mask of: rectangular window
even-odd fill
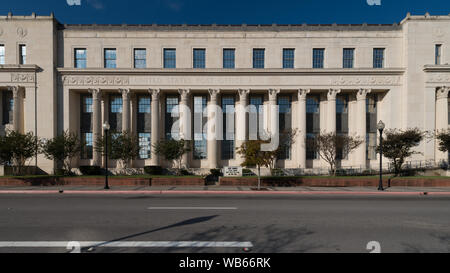
[[[383,48],[374,48],[373,51],[373,68],[383,68],[384,66],[384,55],[385,49]]]
[[[250,106],[249,111],[249,117],[248,121],[249,125],[249,139],[251,140],[255,140],[262,139],[261,136],[261,132],[263,132],[264,126],[263,121],[264,123],[264,116],[263,118],[264,110],[263,106],[264,104],[264,100],[262,95],[252,95],[251,97],[250,95],[249,106]]]
[[[176,68],[176,49],[164,49],[164,68]]]
[[[291,150],[292,142],[291,144],[292,139],[289,137],[292,126],[291,100],[290,96],[278,96],[279,116],[279,134],[280,132],[279,144],[281,148],[278,158],[282,160],[291,159]]]
[[[435,64],[437,65],[441,65],[441,56],[442,46],[441,44],[437,44],[436,46],[435,44]]]
[[[318,155],[314,149],[312,145],[316,136],[320,133],[320,96],[316,95],[308,95],[306,102],[306,113],[307,117],[306,128],[307,126],[306,135],[306,158],[310,160],[318,159]]]
[[[235,49],[223,49],[223,68],[230,69],[234,69],[235,67]]]
[[[26,64],[27,62],[27,54],[26,45],[19,45],[19,64]]]
[[[354,66],[354,49],[352,48],[344,48],[343,51],[343,68],[353,68]]]
[[[104,49],[104,67],[107,68],[116,68],[116,62],[117,58],[116,53],[116,49]]]
[[[264,68],[265,62],[265,49],[253,49],[253,68]]]
[[[205,60],[206,50],[204,49],[194,49],[193,52],[193,68],[205,68]]]
[[[324,53],[325,49],[321,48],[316,48],[314,49],[313,50],[313,68],[324,68]]]
[[[376,160],[377,158],[376,145],[377,147],[377,96],[374,94],[368,94],[366,100],[366,154],[366,158],[370,160]]]
[[[233,159],[235,154],[235,141],[234,143],[235,135],[235,100],[234,96],[222,96],[223,122],[223,130],[222,151],[222,159],[226,160]]]
[[[140,149],[139,156],[140,159],[147,159],[151,158],[151,97],[146,95],[139,95],[137,99],[138,100],[137,127],[138,136]]]
[[[5,64],[5,46],[1,44],[0,45],[0,64],[3,64],[1,65]]]
[[[82,139],[84,142],[84,146],[81,152],[81,158],[84,159],[92,159],[93,157],[93,133],[89,132],[85,133],[81,133],[82,137]]]
[[[134,49],[134,68],[146,68],[146,49]]]
[[[194,140],[194,159],[207,159],[207,139],[206,133],[203,129],[205,128],[208,118],[208,114],[206,110],[207,106],[207,96],[193,96],[194,104],[194,136],[193,134]]]
[[[283,49],[283,68],[294,68],[295,50],[293,49]]]
[[[349,96],[345,94],[343,95],[338,95],[336,99],[336,133],[339,135],[347,135],[349,131],[348,128],[348,110]],[[338,149],[336,155],[337,159],[347,159],[348,155],[346,151],[346,147],[341,147],[341,149]]]
[[[74,54],[74,62],[75,68],[86,68],[87,66],[87,53],[86,49],[81,49],[75,49]]]
[[[147,159],[151,158],[151,133],[138,133],[139,145],[140,149],[139,152],[139,158],[142,159]]]
[[[166,102],[165,123],[165,129],[166,139],[172,139],[178,136],[179,130],[179,128],[175,130],[174,131],[173,133],[177,135],[172,136],[172,127],[177,120],[178,122],[179,116],[179,111],[178,107],[179,103],[179,99],[178,96],[167,96],[166,98]]]
[[[80,119],[80,131],[83,142],[84,140],[84,145],[81,154],[81,159],[92,159],[93,147],[92,123],[92,107],[93,101],[91,95],[85,94],[87,95],[80,95],[81,108]]]
[[[111,129],[111,132],[120,132],[122,129],[122,115],[123,105],[122,96],[118,95],[112,95],[110,96],[109,107],[109,121]]]
[[[2,91],[4,92],[0,92],[1,95],[2,93],[2,109],[3,113],[2,118],[2,124],[4,125],[13,123],[13,114],[14,104],[13,95],[11,91]]]

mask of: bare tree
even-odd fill
[[[318,153],[320,157],[324,160],[330,165],[331,173],[336,176],[336,169],[338,158],[338,152],[342,151],[342,156],[345,157],[350,153],[361,145],[363,141],[359,136],[341,135],[334,132],[323,132],[315,137],[313,141],[307,142],[307,145],[311,145],[314,150]]]

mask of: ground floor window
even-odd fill
[[[93,157],[93,134],[91,133],[82,133],[82,140],[84,143],[84,145],[81,154],[81,158],[84,159],[92,159]]]
[[[140,159],[149,159],[151,156],[151,134],[149,133],[140,133],[138,134],[139,140],[139,148],[140,146],[139,155]]]

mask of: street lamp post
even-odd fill
[[[109,189],[108,176],[108,133],[110,129],[110,124],[106,121],[103,125],[105,140],[105,148],[104,146],[105,152],[105,185],[104,189],[108,190]]]
[[[382,146],[383,142],[382,134],[385,127],[385,124],[380,120],[377,126],[378,129],[380,134],[380,163],[379,180],[379,185],[378,190],[380,191],[384,191],[382,177],[382,164],[383,150]]]

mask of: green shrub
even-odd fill
[[[180,171],[180,175],[183,176],[187,176],[194,175],[192,173],[185,169],[183,169]]]
[[[221,170],[222,169],[211,169],[210,172],[212,176],[217,176],[215,177],[222,176],[223,176],[223,174]]]
[[[104,173],[103,169],[99,166],[80,166],[79,168],[82,175],[102,175]]]
[[[149,175],[162,175],[163,173],[163,168],[160,166],[145,166],[144,168],[144,172]]]
[[[255,176],[255,174],[249,169],[243,169],[243,176]]]

